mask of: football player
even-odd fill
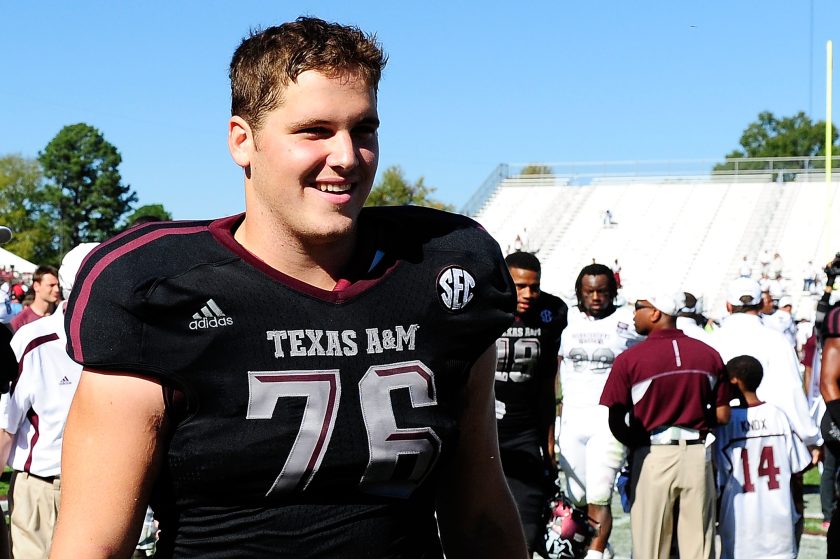
[[[577,506],[587,505],[588,515],[601,525],[599,531],[592,541],[587,557],[600,559],[606,548],[612,525],[610,505],[616,475],[625,461],[626,449],[612,434],[609,427],[607,408],[598,404],[615,356],[642,339],[635,331],[631,312],[615,307],[614,300],[617,294],[617,284],[612,270],[608,266],[596,263],[583,267],[574,284],[578,305],[569,310],[568,325],[562,334],[560,352],[560,377],[563,395],[563,410],[559,435],[560,463],[567,479],[567,494]]]
[[[557,355],[562,331],[566,324],[568,307],[562,300],[540,289],[541,266],[537,257],[528,252],[515,252],[508,255],[505,260],[517,292],[517,304],[514,323],[497,342],[497,360],[495,390],[499,440],[502,464],[507,480],[515,499],[525,533],[529,551],[544,554],[545,512],[552,485],[548,473],[554,470],[554,434],[555,406],[554,387],[557,368]]]
[[[232,106],[227,145],[244,174],[246,213],[209,222],[150,223],[129,230],[102,245],[85,263],[68,308],[68,352],[85,367],[65,432],[62,507],[52,558],[129,556],[134,545],[149,500],[161,525],[157,557],[339,557],[526,557],[524,539],[498,458],[493,393],[495,340],[509,327],[516,298],[497,244],[470,219],[418,207],[361,209],[373,183],[378,157],[377,85],[386,57],[373,37],[353,28],[307,17],[253,34],[238,47],[231,64]]]

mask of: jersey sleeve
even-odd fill
[[[68,355],[84,367],[105,371],[135,372],[160,377],[170,372],[173,359],[180,359],[177,344],[184,340],[169,342],[162,348],[158,332],[166,332],[161,326],[171,322],[180,311],[181,300],[153,301],[151,296],[159,282],[187,273],[187,263],[196,263],[195,253],[202,253],[201,235],[207,233],[207,224],[202,222],[161,222],[138,227],[117,236],[93,250],[82,264],[76,278],[65,315]]]
[[[143,321],[144,281],[134,270],[139,270],[137,258],[131,254],[119,254],[117,249],[111,251],[105,246],[96,249],[79,271],[70,298],[65,318],[65,328],[68,335],[68,353],[72,359],[86,367],[107,370],[141,371],[149,365],[144,362],[141,352],[143,337]],[[154,280],[150,276],[148,284]]]
[[[482,229],[475,227],[463,232],[465,245],[472,248],[464,261],[464,267],[474,278],[474,296],[464,307],[463,313],[446,309],[455,332],[462,332],[459,336],[465,355],[469,355],[471,359],[477,359],[482,352],[499,338],[513,322],[513,313],[516,303],[515,289],[497,243]],[[438,274],[441,279],[449,267],[444,265],[443,270]]]

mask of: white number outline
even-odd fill
[[[305,490],[320,467],[333,432],[341,394],[339,370],[310,371],[297,370],[293,371],[261,371],[248,373],[249,397],[246,419],[271,419],[278,399],[285,397],[306,397],[306,403],[303,416],[294,442],[282,469],[265,496],[292,490],[302,484],[301,490]]]
[[[414,360],[405,362],[369,367],[359,382],[359,397],[368,439],[369,461],[365,472],[360,481],[360,487],[368,493],[378,495],[408,497],[432,470],[440,454],[441,440],[431,427],[411,428],[401,428],[396,425],[396,419],[391,402],[391,393],[396,390],[408,389],[412,407],[417,408],[438,405],[433,372],[420,361]],[[399,456],[415,455],[418,459],[409,477],[404,480],[394,480],[393,475],[398,463]]]
[[[358,486],[367,493],[387,496],[408,497],[432,470],[440,455],[442,442],[432,427],[398,428],[390,394],[395,390],[408,389],[412,408],[419,408],[438,405],[433,372],[419,360],[370,366],[360,380],[358,386],[361,411],[368,441],[369,460]],[[306,397],[303,416],[294,441],[281,471],[265,495],[306,489],[319,469],[332,437],[341,397],[341,381],[339,370],[248,371],[249,395],[246,419],[271,419],[279,398]],[[392,479],[400,456],[413,455],[418,457],[409,477],[399,480]]]

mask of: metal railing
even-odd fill
[[[462,208],[460,212],[469,215],[476,215],[491,197],[503,180],[515,177],[536,177],[550,175],[556,180],[555,184],[565,183],[571,186],[576,186],[607,182],[649,180],[660,182],[715,181],[756,181],[779,182],[824,180],[826,156],[802,156],[796,157],[742,158],[677,160],[649,160],[603,161],[587,162],[581,161],[550,163],[519,163],[498,165]],[[832,157],[832,168],[838,168],[837,180],[840,180],[840,154]],[[541,170],[540,175],[521,174],[534,169]]]

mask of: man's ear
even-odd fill
[[[237,165],[247,170],[251,164],[251,155],[255,149],[254,132],[248,123],[242,118],[238,116],[232,116],[229,121],[228,130],[228,144],[229,150],[233,159]]]

